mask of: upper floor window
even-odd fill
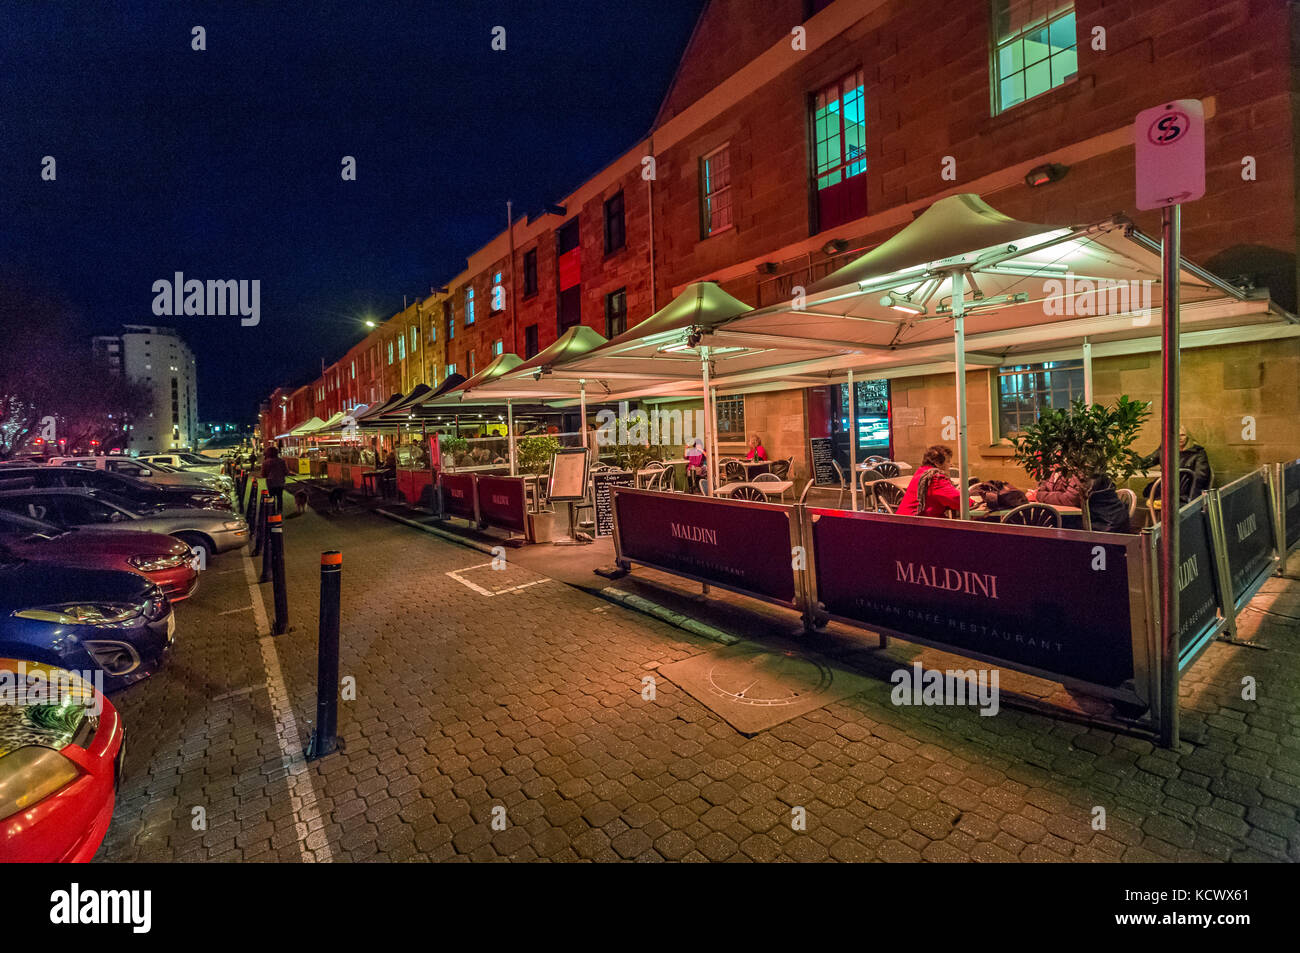
[[[505,292],[503,284],[503,275],[500,271],[493,275],[492,287],[490,291],[490,313],[495,315],[504,312],[505,308]]]
[[[993,0],[993,109],[996,114],[1061,85],[1077,73],[1076,20],[1073,2],[1058,0]]]
[[[537,249],[533,248],[524,254],[523,263],[524,293],[525,297],[535,294],[538,290]]]
[[[492,351],[493,357],[503,355],[503,339],[498,339],[493,344]]]
[[[622,249],[626,242],[624,206],[624,194],[622,190],[604,202],[604,229],[605,253],[610,254]]]
[[[539,350],[538,345],[538,326],[535,324],[525,328],[525,351],[524,355],[525,359],[531,358],[537,354]]]
[[[412,326],[410,329],[410,350],[413,354],[418,348],[418,326]]]
[[[392,341],[389,341],[387,347],[387,358],[388,364],[392,364],[394,360],[394,345]]]
[[[467,327],[473,324],[475,319],[474,310],[474,292],[472,287],[467,287],[465,294],[465,324]]]
[[[446,376],[450,376],[457,373],[457,363],[448,363],[446,366]]]
[[[866,187],[860,178],[866,171],[865,101],[862,69],[858,70],[824,87],[814,95],[812,105],[813,175],[817,209],[816,232],[835,227],[866,215]]]
[[[350,378],[355,380],[356,376],[356,364],[355,360],[352,360],[350,366]]]
[[[626,297],[626,289],[624,288],[606,295],[605,303],[606,321],[606,338],[612,338],[626,330],[627,324]]]
[[[1068,408],[1072,401],[1084,395],[1084,376],[1082,360],[1002,367],[998,372],[998,403],[999,437],[1007,437],[1036,422],[1043,411]]]
[[[733,214],[729,149],[729,145],[725,145],[702,157],[700,179],[701,235],[706,238],[731,227],[733,223]]]

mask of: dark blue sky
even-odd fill
[[[638,140],[648,129],[704,0],[474,2],[224,2],[215,3],[5,2],[0,9],[0,274],[69,301],[86,333],[111,331],[123,323],[166,323],[178,328],[197,354],[200,419],[252,419],[256,402],[281,382],[303,383],[362,336],[365,314],[384,317],[462,270],[465,258],[504,227],[507,198],[521,215],[563,195]],[[234,317],[154,318],[151,285],[177,271],[198,279],[261,279],[261,325],[244,329]],[[491,51],[491,30],[499,24],[507,30],[507,51]],[[357,181],[341,181],[340,159],[356,156]],[[206,27],[207,52],[191,51],[191,28]],[[39,178],[44,155],[57,160],[57,182]]]

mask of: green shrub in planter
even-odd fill
[[[560,450],[561,445],[558,439],[552,436],[532,436],[521,439],[517,446],[517,468],[523,472],[541,474],[549,471],[551,457]]]

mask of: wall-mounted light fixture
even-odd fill
[[[1025,184],[1032,188],[1046,185],[1058,181],[1064,177],[1069,170],[1068,166],[1056,163],[1049,163],[1032,168],[1024,177]]]

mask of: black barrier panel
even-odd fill
[[[1250,594],[1261,575],[1271,571],[1273,563],[1274,535],[1268,487],[1264,472],[1260,471],[1231,485],[1220,492],[1220,502],[1234,605]]]
[[[476,520],[474,475],[456,475],[444,473],[441,478],[443,501],[443,512],[447,515],[469,520]]]
[[[1288,552],[1300,542],[1300,459],[1282,464],[1283,504],[1285,522],[1286,548]]]
[[[810,509],[818,599],[832,615],[965,654],[1003,660],[1010,666],[1119,689],[1134,676],[1129,574],[1141,570],[1128,562],[1128,538],[1116,535],[1114,543],[1100,541],[1106,534],[1080,534],[1049,530],[970,527],[956,521]]]
[[[613,494],[620,557],[787,604],[794,603],[795,587],[792,559],[789,510],[782,506],[614,487]]]
[[[489,525],[523,533],[527,530],[524,479],[517,477],[478,476],[476,492],[478,496],[480,521]]]
[[[1177,645],[1181,669],[1191,663],[1207,638],[1214,634],[1225,616],[1214,553],[1214,538],[1204,495],[1182,507],[1179,519],[1179,565],[1176,573],[1179,587],[1179,630]],[[1152,535],[1153,552],[1158,553],[1159,528]]]

